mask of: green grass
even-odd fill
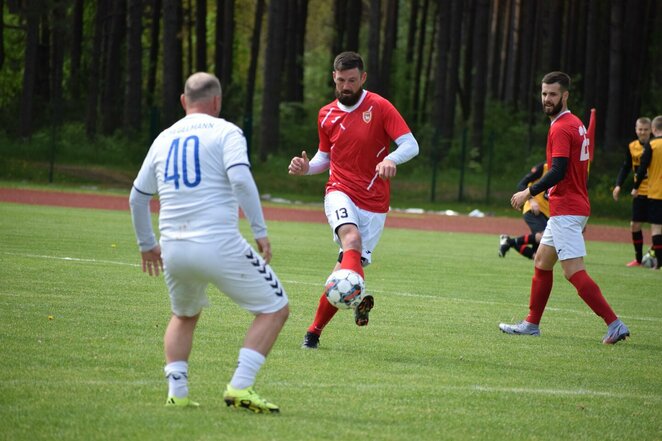
[[[282,406],[281,416],[254,415],[226,408],[220,394],[232,374],[249,316],[211,288],[212,306],[203,313],[191,358],[191,394],[204,407],[186,412],[163,407],[167,386],[163,376],[162,333],[170,315],[164,280],[142,275],[128,212],[40,207],[1,203],[0,208],[0,356],[3,378],[0,382],[0,440],[289,440],[594,439],[598,440],[659,439],[662,431],[662,308],[659,272],[623,267],[631,255],[631,245],[588,242],[587,267],[618,314],[631,327],[632,339],[612,347],[600,344],[606,326],[584,305],[559,270],[539,338],[506,336],[497,330],[499,321],[520,320],[526,314],[532,263],[515,255],[497,258],[494,236],[387,229],[367,271],[367,285],[377,300],[368,328],[356,328],[349,312],[340,312],[324,333],[319,351],[302,351],[299,346],[336,253],[327,225],[278,222],[268,224],[275,255],[272,264],[287,289],[291,304],[291,316],[258,378],[257,391]]]

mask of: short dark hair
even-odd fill
[[[543,78],[542,81],[543,84],[550,84],[559,83],[562,89],[565,91],[569,90],[571,83],[570,76],[563,72],[558,71],[554,71],[546,74]]]
[[[333,64],[334,71],[342,71],[357,68],[361,73],[364,69],[364,65],[362,57],[358,53],[350,51],[339,53],[336,57]]]

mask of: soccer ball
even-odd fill
[[[644,267],[649,268],[653,268],[657,266],[657,260],[654,253],[655,252],[649,251],[642,258],[641,265]]]
[[[363,297],[364,287],[364,280],[357,272],[347,269],[341,269],[332,273],[328,278],[325,285],[325,294],[328,301],[337,308],[346,309],[354,308],[359,305]]]

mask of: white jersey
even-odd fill
[[[227,121],[204,114],[189,114],[161,133],[154,141],[134,182],[135,189],[144,194],[159,194],[161,205],[159,225],[162,240],[187,240],[203,242],[220,234],[230,233],[237,234],[238,218],[238,202],[226,173],[229,168],[239,165],[249,166],[246,143],[241,129]]]

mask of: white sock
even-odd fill
[[[168,397],[173,396],[179,398],[184,398],[188,396],[188,363],[185,361],[175,361],[166,365],[164,369],[165,375],[168,380],[169,388]]]
[[[244,389],[253,385],[258,372],[265,361],[265,357],[258,352],[247,348],[241,348],[239,352],[238,365],[231,380],[230,385],[236,389]]]

